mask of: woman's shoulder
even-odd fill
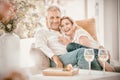
[[[81,27],[79,29],[79,26],[76,30],[76,32],[81,33],[87,33],[87,31]]]

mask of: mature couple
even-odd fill
[[[43,28],[38,31],[35,36],[36,38],[36,47],[40,49],[46,56],[50,58],[50,66],[53,67],[57,67],[61,68],[67,66],[68,64],[72,64],[72,66],[77,66],[82,69],[88,69],[88,63],[84,58],[84,50],[87,48],[97,48],[95,49],[94,49],[96,56],[98,52],[98,48],[100,47],[99,43],[94,40],[89,34],[89,33],[82,29],[83,28],[78,28],[75,24],[69,17],[65,17],[61,18],[61,12],[59,8],[55,6],[51,6],[47,9],[46,22],[46,27]],[[95,70],[102,70],[102,66],[100,61],[99,63],[98,57],[95,57],[95,58],[91,65],[91,68]],[[112,71],[114,70],[110,67],[109,67],[108,71]],[[76,42],[74,43],[69,43],[71,42]],[[64,35],[66,36],[63,36]]]

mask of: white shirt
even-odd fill
[[[43,54],[47,54],[45,55],[48,56],[50,58],[52,58],[54,54],[55,55],[59,55],[64,54],[68,51],[66,51],[66,46],[59,42],[58,40],[58,36],[62,35],[57,31],[51,30],[44,28],[42,28],[38,31],[37,32],[35,36],[36,40],[35,39],[35,44],[36,48],[40,48],[41,51],[45,53]]]
[[[82,36],[84,36],[89,37],[87,38],[91,41],[90,46],[93,48],[99,48],[100,44],[96,41],[95,41],[91,35],[86,31],[84,29],[80,28],[81,29],[76,30],[73,40],[73,42],[79,43],[79,38]]]

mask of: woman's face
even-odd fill
[[[61,22],[61,31],[64,33],[66,34],[64,35],[71,36],[72,32],[73,34],[73,29],[74,27],[70,20],[68,19],[63,19]]]

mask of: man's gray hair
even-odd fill
[[[59,7],[54,5],[50,6],[49,6],[46,11],[46,17],[48,13],[50,11],[59,11],[61,14],[61,11]]]

